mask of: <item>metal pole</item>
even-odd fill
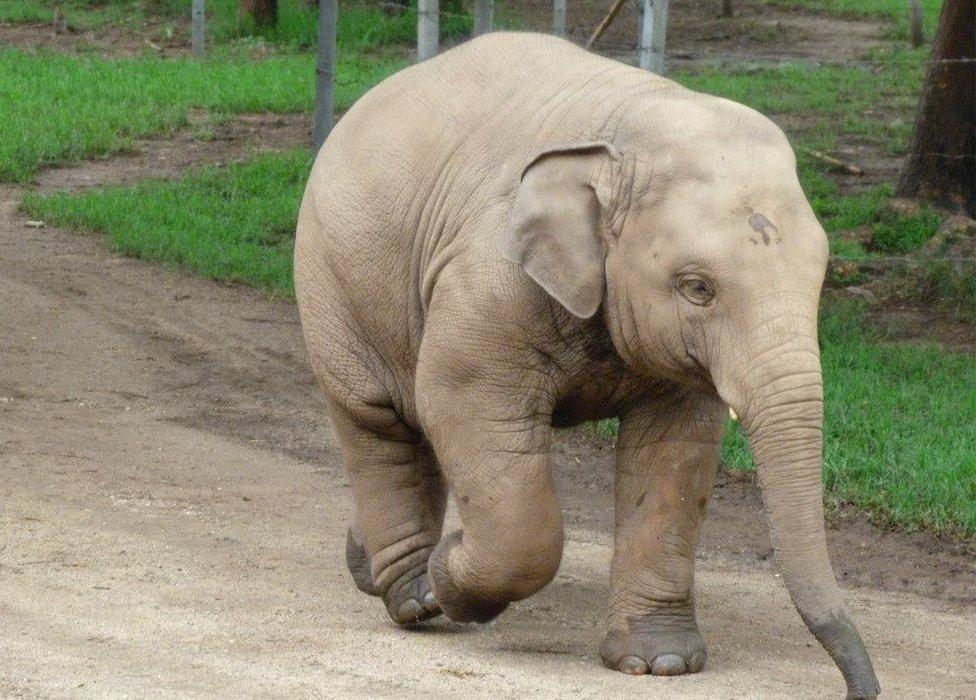
[[[660,75],[664,75],[665,67],[665,49],[667,25],[668,0],[641,0],[640,27],[638,54],[638,66]]]
[[[326,139],[334,124],[334,83],[336,52],[336,26],[337,0],[319,0],[316,75],[316,99],[313,132],[313,152],[317,153]]]
[[[554,0],[553,13],[553,32],[556,36],[565,37],[566,33],[566,0]]]
[[[432,57],[438,53],[439,45],[439,0],[418,0],[417,9],[417,60],[422,61]]]
[[[663,76],[666,71],[666,40],[669,0],[653,0],[653,26],[651,46],[651,71]]]
[[[910,28],[911,45],[916,48],[920,46],[924,43],[923,15],[921,0],[909,0]]]
[[[193,54],[198,57],[203,56],[205,48],[205,0],[192,0],[191,13],[191,43]]]
[[[492,31],[493,17],[493,0],[476,0],[475,7],[474,30],[474,35],[480,35]]]

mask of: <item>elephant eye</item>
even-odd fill
[[[714,298],[714,292],[709,282],[702,277],[689,275],[681,278],[678,282],[677,287],[679,292],[689,301],[697,305],[705,306]]]

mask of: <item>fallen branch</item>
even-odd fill
[[[610,25],[619,12],[625,0],[616,0],[607,13],[590,38],[584,47],[589,50],[593,45],[602,35]]]
[[[820,151],[804,148],[800,148],[799,150],[815,159],[823,162],[857,176],[864,175],[864,170],[856,166],[843,161]]]

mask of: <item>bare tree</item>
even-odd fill
[[[238,8],[238,15],[240,20],[251,19],[257,27],[261,28],[274,26],[277,21],[278,5],[277,0],[240,0]]]
[[[721,15],[723,17],[733,17],[733,0],[722,0]]]
[[[916,48],[924,44],[923,12],[921,0],[908,0],[910,20],[910,29],[911,45]]]
[[[933,42],[932,59],[917,114],[912,150],[899,179],[897,190],[899,196],[920,198],[952,206],[963,206],[972,215],[976,214],[976,30],[974,24],[975,0],[947,0],[943,6],[938,30]]]
[[[334,117],[333,105],[336,49],[336,32],[337,0],[320,0],[318,11],[318,26],[316,74],[316,100],[313,133],[313,152],[317,153],[333,127]]]

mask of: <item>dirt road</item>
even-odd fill
[[[772,567],[751,486],[724,480],[713,502],[699,564],[699,610],[710,654],[705,673],[676,679],[632,678],[602,669],[597,656],[610,552],[609,450],[570,434],[554,451],[569,528],[565,561],[557,579],[538,596],[514,606],[494,624],[476,628],[439,621],[420,633],[391,626],[380,604],[357,593],[341,561],[350,495],[307,367],[294,305],[237,287],[214,284],[113,255],[94,237],[24,226],[16,190],[0,188],[0,696],[305,696],[622,697],[639,693],[680,697],[840,697],[841,676],[802,625]],[[973,697],[976,691],[973,650],[976,628],[971,596],[972,571],[960,553],[857,525],[830,531],[833,556],[843,581],[858,585],[850,599],[888,697]]]

